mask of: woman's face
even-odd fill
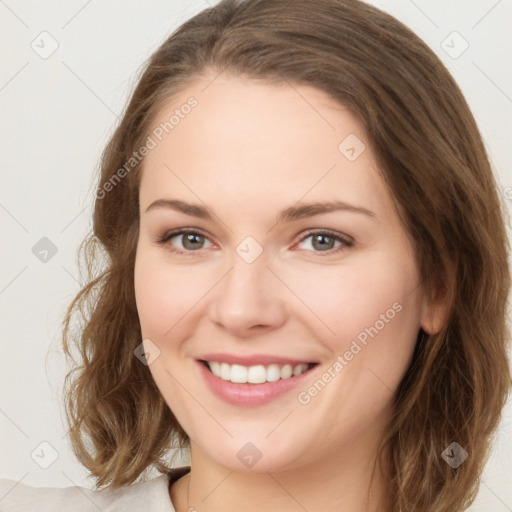
[[[295,467],[342,454],[368,443],[389,419],[392,397],[409,364],[420,326],[427,332],[433,332],[413,252],[391,198],[382,181],[366,134],[357,118],[318,89],[301,85],[267,85],[260,81],[223,76],[198,80],[160,112],[149,142],[140,189],[140,228],[135,269],[136,300],[150,371],[162,395],[198,451],[224,467],[243,472],[255,465],[258,471]],[[233,383],[212,374],[200,360],[228,361],[219,366],[227,380],[269,378],[267,383]],[[299,363],[318,363],[304,374],[285,379],[293,368]],[[173,231],[164,244],[157,242]],[[176,232],[187,229],[195,234]]]

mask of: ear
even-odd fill
[[[421,322],[420,326],[427,334],[432,335],[438,333],[447,322],[448,318],[449,300],[449,296],[448,289],[444,286],[437,289],[433,297],[429,298],[425,296],[422,307]]]

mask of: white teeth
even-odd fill
[[[214,375],[228,381],[235,383],[248,383],[257,384],[267,382],[274,382],[281,379],[285,379],[302,374],[309,369],[310,364],[300,364],[293,367],[290,363],[282,366],[275,364],[271,364],[267,366],[259,365],[248,367],[236,364],[230,365],[224,362],[221,363],[213,361],[207,362],[211,370]]]

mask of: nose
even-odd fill
[[[212,291],[210,311],[209,315],[212,322],[239,338],[245,338],[260,334],[266,330],[271,330],[281,327],[286,321],[287,313],[285,305],[286,295],[286,288],[269,267],[264,251],[255,261],[249,262],[234,251],[230,269]]]

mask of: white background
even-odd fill
[[[1,65],[0,70],[0,136],[1,158],[0,219],[2,242],[0,257],[0,300],[2,343],[2,363],[0,375],[0,476],[32,485],[62,487],[77,485],[92,488],[92,481],[86,479],[87,472],[76,461],[68,443],[60,395],[65,369],[60,343],[61,324],[65,309],[81,286],[76,257],[79,243],[91,228],[93,174],[102,151],[135,84],[136,76],[145,60],[175,28],[208,5],[206,1],[163,0],[129,1],[70,0],[66,1],[0,0]],[[461,87],[480,126],[504,198],[509,208],[512,198],[506,191],[512,184],[510,144],[512,140],[511,0],[376,0],[371,2],[406,23],[439,55]],[[510,401],[504,413],[491,459],[487,465],[478,497],[470,511],[512,512],[511,476],[512,472],[512,407]],[[56,51],[44,60],[30,45],[45,30],[59,43]],[[42,237],[50,238],[58,252],[44,264],[32,253],[32,248]],[[40,442],[50,443],[58,458],[45,470],[30,457],[34,450],[50,458],[53,450]],[[50,48],[50,36],[46,36],[45,48]],[[467,43],[468,49],[458,56]]]

